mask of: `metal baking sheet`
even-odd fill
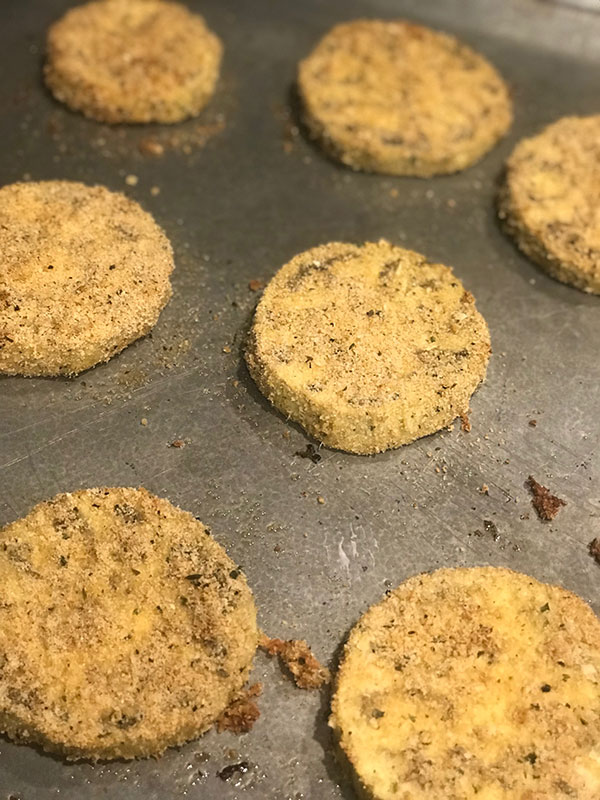
[[[0,524],[20,517],[35,503],[60,491],[99,485],[142,485],[201,517],[248,575],[260,610],[260,624],[272,635],[307,638],[320,658],[332,666],[348,630],[367,607],[410,574],[443,566],[490,564],[507,566],[573,589],[600,611],[600,568],[588,554],[587,543],[600,533],[598,466],[600,403],[600,300],[552,281],[520,255],[498,229],[492,205],[501,163],[517,140],[561,115],[599,112],[600,15],[539,1],[453,0],[302,0],[208,0],[193,2],[226,43],[223,75],[216,98],[200,119],[174,128],[112,128],[91,122],[57,105],[40,84],[44,29],[70,5],[66,0],[2,0],[0,66],[0,180],[69,178],[123,189],[153,213],[172,239],[177,259],[173,297],[154,333],[105,365],[72,380],[0,378]],[[487,381],[472,400],[472,432],[455,429],[375,457],[359,457],[323,449],[319,464],[296,456],[308,440],[259,396],[240,361],[240,345],[258,295],[247,287],[251,280],[266,280],[297,251],[333,239],[361,242],[382,236],[453,265],[490,324],[494,349]],[[294,130],[288,111],[295,64],[333,22],[360,16],[409,17],[456,32],[490,57],[513,87],[516,119],[508,137],[479,164],[458,175],[425,181],[354,173],[331,162]],[[244,737],[212,733],[155,761],[105,764],[66,764],[32,748],[0,741],[0,798],[229,798],[328,799],[354,796],[337,768],[327,727],[328,695],[298,691],[271,661],[258,654],[254,677],[264,683],[260,721]],[[524,483],[530,473],[568,502],[553,524],[537,520]],[[161,157],[141,153],[139,142],[150,135],[166,145]],[[218,772],[245,761],[249,767],[224,781]],[[187,441],[184,448],[168,447],[176,438]]]

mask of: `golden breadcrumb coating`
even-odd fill
[[[0,372],[27,375],[73,375],[110,358],[132,342],[150,331],[171,295],[170,274],[174,266],[171,245],[153,218],[131,199],[102,187],[64,181],[14,183],[0,189],[0,246],[3,262],[0,272]]]
[[[403,20],[388,21],[361,19],[335,25],[299,65],[298,86],[308,127],[331,155],[355,169],[401,175],[431,176],[461,170],[480,159],[506,132],[512,122],[512,106],[506,85],[494,67],[481,55],[452,36]]]
[[[499,200],[499,214],[507,230],[514,238],[520,249],[554,278],[589,293],[600,294],[600,115],[585,117],[565,117],[550,125],[537,135],[519,142],[507,162],[506,173]]]
[[[311,435],[330,447],[366,455],[396,447],[443,428],[469,409],[470,397],[485,375],[490,352],[489,332],[470,295],[449,267],[428,262],[422,255],[381,241],[362,245],[331,243],[301,253],[280,269],[268,285],[257,308],[246,351],[248,367],[259,388],[279,410],[303,426]]]
[[[570,592],[505,569],[486,567],[466,569],[446,569],[408,579],[379,604],[370,608],[351,632],[339,672],[330,722],[364,795],[375,800],[426,800],[448,798],[464,800],[597,800],[600,796],[600,622],[589,606]]]
[[[195,517],[142,489],[114,488],[86,490],[60,495],[35,507],[26,517],[0,530],[0,730],[18,741],[35,743],[70,758],[108,759],[158,755],[168,747],[194,739],[212,725],[239,694],[248,676],[258,640],[254,600],[241,571]]]
[[[192,13],[183,4],[162,0],[96,0],[71,9],[49,29],[47,41],[47,59],[44,72],[46,82],[56,98],[91,118],[107,123],[174,123],[198,114],[213,94],[219,73],[222,51],[221,41],[207,27],[202,17]]]

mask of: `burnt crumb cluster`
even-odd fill
[[[588,548],[591,556],[595,559],[598,564],[600,564],[600,538],[596,537],[589,543]]]
[[[540,484],[530,475],[527,482],[529,488],[532,494],[532,503],[540,519],[546,521],[550,521],[554,519],[560,511],[561,507],[566,506],[566,502],[553,494],[545,487]]]

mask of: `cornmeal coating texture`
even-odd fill
[[[0,373],[30,375],[73,375],[110,358],[132,342],[150,331],[171,295],[170,274],[174,266],[171,245],[153,218],[131,199],[103,187],[63,181],[11,184],[0,189],[0,249],[3,261],[0,271]]]
[[[107,123],[173,123],[198,114],[212,96],[219,74],[223,46],[217,36],[209,30],[201,16],[191,13],[184,5],[164,0],[96,0],[70,10],[49,29],[47,40],[47,59],[44,70],[45,80],[55,97],[88,117]]]
[[[0,530],[0,730],[18,741],[35,743],[70,758],[107,759],[159,755],[166,748],[196,738],[211,726],[246,682],[257,644],[256,609],[244,576],[205,527],[192,516],[142,489],[104,488],[62,494],[35,507],[28,516]]]
[[[476,311],[474,300],[448,266],[428,262],[424,256],[383,241],[361,245],[330,243],[301,253],[280,269],[268,285],[257,308],[246,351],[247,366],[258,387],[279,410],[304,427],[311,435],[330,447],[362,454],[374,453],[399,446],[449,425],[457,416],[468,412],[470,397],[485,375],[490,352],[489,330],[482,316]]]
[[[299,65],[298,86],[308,127],[333,157],[356,169],[399,175],[429,176],[455,172],[475,163],[506,133],[512,121],[512,105],[506,84],[493,66],[481,55],[454,37],[404,20],[387,21],[361,19],[335,25]]]
[[[584,117],[565,117],[550,125],[537,135],[520,141],[508,160],[505,178],[499,197],[499,216],[521,250],[554,278],[589,293],[600,294],[600,115]]]
[[[466,569],[444,569],[407,580],[381,602],[368,610],[350,634],[338,675],[330,722],[364,796],[377,800],[555,800],[596,800],[600,795],[600,621],[581,599],[567,591],[505,569],[486,567]]]

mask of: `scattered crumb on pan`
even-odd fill
[[[296,451],[295,455],[301,458],[308,459],[315,463],[319,463],[322,459],[322,457],[317,450],[312,444],[307,444],[306,448],[300,451]]]
[[[469,417],[467,413],[464,412],[460,414],[461,423],[461,427],[462,431],[467,432],[471,432],[471,425]]]
[[[248,285],[249,291],[256,292],[264,288],[264,282],[258,279],[253,279],[249,281]]]
[[[600,564],[600,538],[596,537],[589,543],[588,548],[591,556],[595,559],[598,564]]]
[[[218,112],[205,115],[205,121],[201,123],[191,120],[172,129],[168,126],[157,127],[153,132],[140,135],[132,128],[103,125],[96,126],[97,133],[88,140],[89,146],[102,157],[109,159],[137,156],[139,160],[161,158],[170,151],[187,155],[201,150],[215,137],[222,133],[226,127],[226,119],[223,113]],[[70,154],[80,149],[80,144],[66,127],[60,114],[54,112],[47,117],[46,130],[60,154]]]
[[[490,534],[494,541],[499,541],[500,537],[496,524],[490,520],[484,520],[483,523],[485,532]]]
[[[151,136],[146,136],[138,141],[138,149],[141,155],[148,157],[160,157],[168,150],[179,152],[188,155],[195,150],[203,148],[213,137],[221,133],[225,128],[225,121],[223,117],[218,117],[214,122],[184,126],[179,131],[161,130]]]
[[[300,134],[299,126],[295,124],[294,113],[290,107],[275,103],[272,108],[275,119],[281,124],[281,136],[282,148],[285,154],[290,154],[294,149]]]
[[[241,761],[241,762],[229,765],[225,767],[216,774],[222,780],[226,782],[236,779],[241,775],[245,775],[250,768],[249,762],[245,761]]]
[[[235,696],[229,706],[225,709],[217,720],[216,724],[218,732],[229,731],[236,734],[246,733],[249,732],[260,715],[260,711],[255,701],[262,693],[262,683],[255,683]]]
[[[468,533],[468,537],[472,535],[478,538],[487,538],[488,535],[497,545],[499,549],[503,551],[509,548],[516,552],[520,551],[521,549],[520,545],[507,538],[506,536],[501,536],[497,526],[492,520],[483,520],[483,530],[478,528],[471,533]]]
[[[152,137],[143,137],[138,144],[138,148],[141,154],[147,156],[162,156],[165,149],[163,143]]]
[[[329,682],[330,678],[329,670],[322,666],[312,652],[306,641],[302,640],[284,640],[276,638],[271,638],[262,633],[258,646],[271,656],[277,655],[282,663],[287,667],[298,687],[304,689],[316,689]]]
[[[557,515],[561,507],[567,505],[565,501],[552,494],[548,489],[540,484],[530,475],[527,482],[532,494],[532,503],[540,519],[547,521],[553,520]]]

